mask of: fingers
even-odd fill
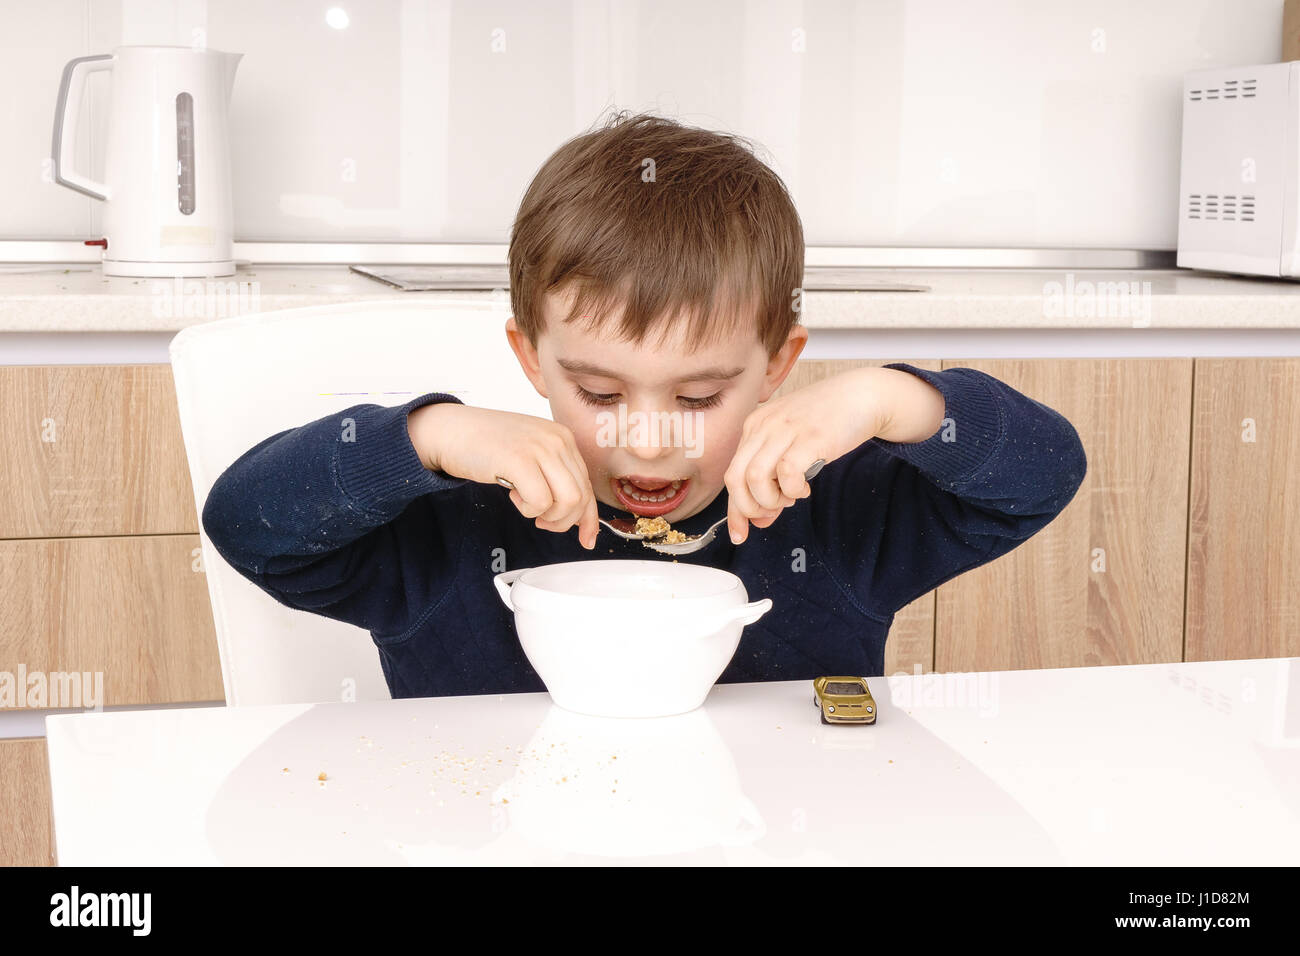
[[[793,447],[778,460],[776,467],[777,484],[782,494],[791,500],[806,497],[811,493],[811,487],[805,476],[806,467],[799,465],[803,458],[797,455]]]
[[[774,437],[768,438],[750,459],[744,471],[746,485],[752,498],[766,511],[778,511],[794,503],[794,495],[787,495],[778,481],[778,465],[793,443],[793,435],[778,439]]]
[[[563,526],[559,530],[563,531],[576,522],[578,526],[579,542],[588,550],[594,549],[599,526],[596,497],[589,476],[586,464],[571,435],[566,433],[566,442],[562,456],[579,487],[583,497],[578,505],[578,513],[576,517],[570,514],[562,518]]]
[[[551,507],[553,500],[548,483],[537,461],[529,461],[525,459],[509,468],[509,479],[514,486],[509,496],[523,517],[535,518]]]
[[[566,430],[563,434],[565,441],[563,455],[583,495],[583,499],[579,505],[579,514],[577,519],[579,542],[586,548],[590,550],[594,549],[599,526],[596,497],[590,479],[586,464],[571,433]]]
[[[580,513],[585,497],[578,479],[574,475],[569,464],[559,457],[541,459],[540,465],[549,485],[551,504],[538,518],[539,527],[543,524],[550,526],[561,524],[566,528],[575,522]]]
[[[794,504],[796,499],[805,497],[812,491],[804,475],[807,466],[803,459],[811,454],[796,442],[794,435],[776,436],[769,433],[766,437],[755,435],[741,442],[725,477],[729,493],[728,527],[734,541],[739,543],[747,537],[749,523],[761,528],[770,526],[783,509]]]
[[[756,498],[755,489],[751,484],[751,477],[755,478],[752,484],[761,488],[762,483],[757,477],[758,473],[756,469],[751,472],[754,455],[761,450],[762,443],[755,439],[744,439],[741,443],[724,476],[724,480],[729,492],[728,515],[728,529],[733,542],[740,543],[747,537],[749,521],[763,527],[767,526],[758,522],[773,520],[779,510],[765,505]]]
[[[579,539],[581,544],[589,550],[594,550],[599,529],[599,522],[595,496],[593,494],[589,499],[579,524]]]
[[[571,437],[552,430],[539,439],[538,445],[513,468],[511,479],[516,488],[510,493],[511,500],[523,516],[534,519],[538,529],[563,532],[577,523],[580,542],[588,549],[594,548],[598,525],[595,497],[585,464]]]

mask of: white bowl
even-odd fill
[[[578,713],[608,717],[655,717],[685,713],[699,706],[736,651],[744,624],[754,622],[772,606],[769,598],[750,603],[742,580],[732,573],[708,566],[645,560],[588,560],[506,571],[495,575],[494,582],[505,604],[514,611],[516,628],[524,652],[558,706]]]

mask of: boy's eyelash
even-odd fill
[[[593,393],[577,385],[576,390],[577,396],[588,405],[607,405],[612,404],[617,397],[617,393],[601,394]]]
[[[575,386],[576,396],[586,404],[598,406],[614,404],[618,397],[618,393],[593,393],[579,386]],[[680,399],[691,408],[698,409],[713,407],[721,403],[720,392],[709,396],[698,398],[690,398],[684,397]]]

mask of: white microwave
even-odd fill
[[[1300,60],[1254,66],[1207,69],[1187,73],[1184,78],[1177,266],[1285,278],[1300,278]]]

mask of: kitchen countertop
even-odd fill
[[[842,285],[845,269],[808,268],[802,321],[811,329],[1300,329],[1300,283],[1276,279],[1236,277],[1184,270],[853,269],[871,283],[903,282],[931,286],[927,292],[850,291],[822,287]],[[499,301],[505,315],[510,307],[505,291],[406,292],[349,271],[346,266],[241,266],[235,276],[206,280],[104,278],[98,265],[0,265],[0,332],[168,332],[235,314],[404,296],[467,296],[476,301]],[[187,283],[181,306],[172,298],[177,281]]]
[[[1300,658],[871,678],[880,715],[875,726],[820,725],[810,681],[715,685],[703,708],[675,717],[633,721],[584,717],[554,707],[546,694],[51,715],[46,722],[58,860],[62,865],[607,863],[616,860],[716,864],[910,865],[915,864],[1293,865],[1300,847]]]

